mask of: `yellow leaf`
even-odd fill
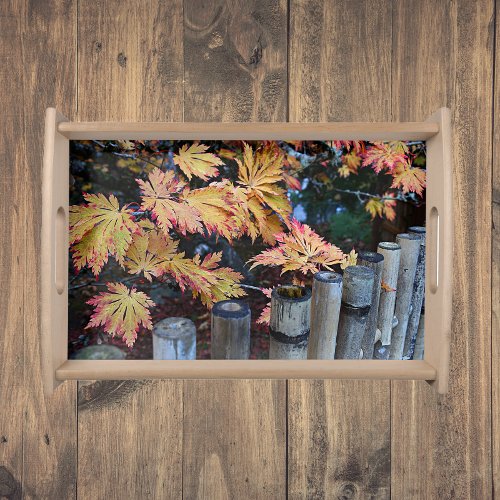
[[[120,210],[117,198],[113,194],[107,198],[102,194],[85,194],[84,197],[87,203],[82,205],[75,205],[70,207],[69,223],[70,229],[70,245],[72,245],[73,261],[76,269],[80,270],[86,265],[90,267],[94,274],[98,275],[104,265],[108,260],[108,254],[114,255],[119,264],[123,266],[123,260],[132,238],[132,234],[139,229],[128,207],[124,207]]]
[[[402,189],[403,193],[414,192],[421,196],[426,185],[426,172],[418,167],[412,167],[407,164],[400,164],[394,169],[393,176],[393,182],[391,186],[393,188]]]
[[[217,166],[223,165],[223,161],[218,157],[212,153],[207,153],[208,146],[195,142],[188,147],[188,144],[184,144],[179,151],[179,153],[174,155],[174,161],[188,178],[191,179],[193,175],[202,179],[206,180],[219,174]]]
[[[183,200],[179,200],[179,194],[186,184],[176,179],[172,170],[164,173],[156,167],[149,175],[147,181],[137,180],[141,190],[142,200],[141,208],[144,210],[150,210],[157,221],[159,227],[167,234],[170,229],[175,227],[184,235],[188,232],[192,233],[204,231],[201,221],[200,213]]]
[[[372,221],[376,216],[381,217],[382,217],[384,208],[384,204],[380,198],[370,198],[367,202],[365,206],[365,210],[371,214]]]
[[[225,237],[229,240],[237,236],[242,225],[240,220],[236,217],[237,211],[235,207],[234,186],[229,183],[213,183],[204,188],[192,190],[185,190],[181,197],[189,206],[197,211],[201,221],[209,233],[215,232]]]

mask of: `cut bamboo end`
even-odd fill
[[[372,294],[370,311],[368,316],[366,330],[362,341],[361,348],[363,352],[363,359],[372,359],[373,357],[377,327],[378,314],[382,275],[384,264],[384,256],[378,252],[360,251],[358,257],[358,263],[373,270],[374,272],[374,281],[372,289]]]
[[[361,344],[364,336],[372,298],[372,292],[375,274],[373,270],[366,266],[348,266],[344,271],[343,282],[342,303],[340,313],[335,354],[335,359],[359,359],[361,348]]]
[[[311,291],[305,287],[288,285],[274,288],[271,297],[270,340],[270,348],[269,355],[270,359],[306,359],[308,342],[310,331],[310,319]]]
[[[213,306],[211,316],[211,359],[248,359],[250,355],[250,334],[251,314],[249,306],[246,302],[234,300],[227,300],[218,302]]]
[[[327,271],[322,271],[315,274],[312,287],[311,310],[311,325],[309,342],[307,355],[308,359],[334,359],[337,333],[342,295],[342,276],[336,273]]]
[[[401,255],[398,276],[395,310],[395,314],[398,320],[398,323],[392,332],[391,341],[390,359],[395,360],[402,359],[405,339],[409,317],[413,288],[420,249],[421,239],[417,234],[402,233],[397,236],[397,242],[401,247]]]
[[[196,360],[196,328],[194,322],[187,318],[177,317],[169,317],[158,322],[154,325],[153,332],[153,358],[156,360]]]

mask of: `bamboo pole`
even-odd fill
[[[374,281],[373,285],[370,311],[368,316],[366,329],[361,346],[363,353],[362,359],[373,359],[375,343],[375,339],[377,328],[379,301],[381,290],[381,282],[384,263],[384,256],[380,253],[365,251],[360,251],[358,257],[358,264],[368,267],[374,271]]]
[[[248,359],[250,355],[250,333],[251,315],[249,305],[243,301],[231,300],[224,300],[214,304],[211,315],[211,359]]]
[[[307,359],[307,348],[310,331],[310,315],[311,291],[305,287],[291,286],[281,286],[274,288],[271,297],[270,340],[270,350],[269,355],[270,359]]]
[[[412,359],[413,355],[420,317],[425,295],[425,267],[426,245],[426,231],[425,227],[417,226],[413,226],[408,229],[409,234],[417,234],[420,238],[420,247],[414,283],[410,309],[411,310],[408,323],[403,351],[403,359]]]
[[[196,360],[196,328],[194,323],[188,318],[176,317],[169,317],[158,322],[154,325],[153,332],[153,359],[158,360]]]
[[[320,271],[314,275],[312,288],[311,311],[311,325],[310,336],[308,346],[308,359],[334,359],[337,333],[342,294],[342,275],[327,271]]]
[[[393,326],[394,311],[396,298],[396,292],[394,291],[382,290],[380,295],[378,317],[377,322],[378,328],[381,333],[380,346],[386,346],[390,345]],[[382,272],[382,282],[393,290],[396,290],[400,260],[401,248],[398,243],[388,242],[381,242],[378,246],[377,252],[384,256],[384,264]],[[388,349],[384,349],[383,352],[386,353]]]
[[[413,360],[422,360],[424,356],[424,334],[425,314],[423,309],[419,321],[413,356]]]
[[[398,323],[393,330],[391,338],[391,346],[389,359],[401,360],[403,356],[403,351],[406,332],[409,318],[411,302],[418,258],[420,250],[420,238],[418,235],[406,233],[398,234],[396,240],[401,247],[401,254],[396,295],[395,313]]]
[[[355,265],[347,267],[344,272],[343,281],[342,301],[337,336],[337,344],[335,354],[335,359],[359,359],[360,355],[361,345],[364,335],[367,323],[372,297],[372,291],[375,272],[368,267]]]

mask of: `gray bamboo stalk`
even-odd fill
[[[342,295],[342,275],[327,271],[320,271],[314,275],[312,288],[311,311],[311,323],[310,336],[308,346],[308,359],[334,359],[335,353],[336,341]]]
[[[307,352],[308,340],[310,332],[310,317],[311,291],[304,287],[288,285],[290,286],[281,286],[274,288],[271,297],[270,338],[270,344],[269,359],[307,359]]]
[[[374,271],[374,281],[372,291],[372,295],[370,311],[368,317],[366,330],[362,341],[361,348],[363,352],[362,359],[373,359],[375,343],[375,339],[377,328],[379,301],[381,290],[381,282],[384,263],[384,258],[382,254],[374,252],[364,251],[360,251],[358,257],[358,264],[368,267]]]
[[[396,241],[401,247],[401,253],[396,296],[395,313],[398,323],[393,330],[391,338],[391,347],[389,359],[396,360],[402,359],[406,332],[408,323],[413,292],[413,285],[415,278],[418,258],[420,250],[420,237],[414,234],[402,233],[397,236]]]
[[[344,272],[343,281],[342,301],[337,336],[337,344],[335,354],[335,359],[359,359],[362,342],[366,328],[372,297],[372,291],[375,274],[373,270],[367,267],[358,265],[347,267]]]
[[[413,360],[422,360],[424,356],[424,336],[425,314],[423,310],[420,316],[419,322],[413,356]]]
[[[373,359],[382,360],[388,360],[390,353],[390,345],[383,345],[381,341],[381,332],[377,328],[377,337],[378,337],[375,346],[374,352]],[[392,330],[396,326],[398,322],[396,317],[393,315]]]
[[[196,328],[194,322],[187,318],[177,317],[170,317],[159,321],[154,325],[153,332],[153,359],[162,360],[192,360],[196,359]]]
[[[211,359],[248,359],[250,355],[250,332],[251,316],[250,309],[247,303],[235,300],[224,300],[214,304],[211,315]]]
[[[396,291],[390,291],[382,290],[380,294],[378,316],[377,324],[381,334],[380,345],[385,346],[390,345],[393,326],[394,311],[396,298]],[[388,242],[381,242],[378,246],[377,252],[384,256],[384,264],[382,272],[382,281],[392,289],[396,290],[399,270],[401,248],[398,243]],[[382,351],[386,353],[386,349]]]
[[[416,337],[423,303],[425,295],[425,266],[426,244],[426,232],[425,227],[417,226],[413,226],[408,229],[408,233],[417,235],[421,238],[420,243],[420,248],[413,288],[413,292],[410,309],[411,310],[408,323],[403,351],[403,359],[411,359],[413,355]]]

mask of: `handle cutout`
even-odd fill
[[[65,258],[67,251],[67,242],[65,237],[66,233],[66,219],[64,207],[59,207],[55,217],[55,242],[54,240],[55,248],[55,267],[54,265],[55,273],[54,277],[56,292],[60,295],[64,292],[65,286],[65,276],[67,272],[66,260]]]
[[[430,218],[429,222],[430,232],[430,247],[429,256],[431,257],[429,261],[430,292],[434,295],[437,291],[439,286],[439,265],[440,243],[439,214],[436,207],[432,207],[430,211]]]

